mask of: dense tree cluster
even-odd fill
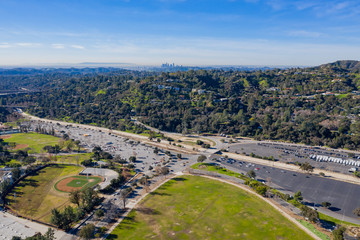
[[[341,240],[345,239],[344,236],[345,238],[344,234],[345,236],[346,228],[343,226],[338,226],[337,229],[333,230],[332,235],[333,239],[336,240]]]
[[[303,204],[300,208],[301,212],[302,215],[310,221],[313,222],[317,222],[319,219],[319,215],[317,211],[311,208],[304,205]]]
[[[69,201],[77,205],[77,208],[73,208],[72,206],[67,206],[62,212],[57,209],[52,209],[51,223],[60,228],[66,231],[70,230],[73,223],[79,220],[87,213],[92,211],[97,204],[99,204],[100,200],[98,196],[96,191],[92,188],[88,188],[82,191],[75,191],[69,194]]]
[[[336,148],[360,149],[360,110],[359,106],[360,75],[357,67],[346,68],[349,64],[336,64],[310,68],[278,69],[253,71],[193,70],[182,72],[140,75],[129,71],[125,74],[95,74],[55,81],[47,94],[36,93],[9,98],[2,98],[3,102],[8,104],[21,103],[29,104],[28,111],[36,116],[70,121],[141,133],[145,131],[144,126],[137,124],[135,119],[158,129],[183,133],[223,133],[231,135],[253,137],[257,139],[270,139],[297,142],[313,145],[325,145]]]
[[[24,238],[25,239],[23,240],[52,240],[56,239],[55,236],[55,232],[52,228],[48,228],[47,232],[45,234],[41,234],[40,232],[37,233],[33,236]],[[19,237],[20,236],[14,236],[13,235],[12,240],[22,240],[23,238]]]
[[[7,117],[10,113],[6,108],[2,107],[0,107],[0,122],[5,122],[7,121]]]

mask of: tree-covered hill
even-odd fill
[[[335,70],[336,69],[341,69],[345,71],[356,72],[360,73],[360,61],[352,60],[340,60],[342,61],[337,61],[333,63],[331,63],[325,64],[320,66],[320,68],[327,68]]]
[[[299,68],[245,71],[202,70],[157,74],[149,72],[130,72],[119,74],[95,74],[77,77],[68,77],[55,82],[46,93],[37,93],[2,99],[5,104],[18,104],[25,103],[29,105],[29,113],[42,117],[99,125],[115,129],[143,132],[142,127],[135,127],[132,117],[144,123],[162,130],[184,133],[224,133],[232,135],[253,137],[257,139],[272,139],[354,149],[360,149],[360,108],[360,74],[355,69],[356,63],[334,63],[334,67]]]

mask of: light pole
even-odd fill
[[[16,192],[14,192],[14,196],[15,204],[16,215],[18,216],[17,209],[16,196]]]

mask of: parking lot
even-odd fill
[[[33,236],[35,233],[40,232],[43,234],[48,230],[48,226],[43,225],[38,223],[21,218],[18,218],[6,212],[0,212],[0,240],[10,240],[14,236],[18,236],[24,239],[27,237]],[[74,239],[71,235],[64,232],[60,230],[55,229],[55,239]]]
[[[351,217],[356,217],[352,212],[355,208],[360,207],[360,186],[353,184],[329,179],[325,177],[320,177],[301,173],[278,169],[276,168],[231,159],[229,160],[225,159],[221,160],[220,156],[212,155],[210,159],[217,159],[215,162],[221,165],[237,172],[246,174],[248,171],[252,170],[256,171],[257,179],[271,185],[284,192],[289,192],[294,193],[301,190],[305,202],[311,206],[319,207],[323,201],[330,202],[332,205],[330,209],[335,213]]]
[[[228,150],[231,152],[248,155],[253,154],[263,157],[268,157],[273,156],[278,161],[290,163],[301,163],[308,162],[316,168],[347,174],[353,174],[348,170],[351,168],[358,168],[360,165],[360,154],[353,154],[350,156],[347,152],[333,149],[325,149],[318,147],[303,146],[292,144],[285,144],[265,142],[256,142],[244,143],[234,144],[229,145]],[[318,156],[322,156],[322,159],[337,159],[337,161],[330,161],[320,160]]]
[[[23,238],[26,237],[32,236],[37,232],[33,229],[27,226],[19,223],[8,217],[7,217],[2,213],[0,213],[0,230],[1,228],[0,235],[0,240],[4,239],[5,240],[11,239],[12,236],[19,236]]]
[[[155,147],[153,146],[147,145],[137,141],[122,137],[113,133],[106,133],[103,131],[82,127],[76,127],[69,124],[65,126],[57,124],[45,122],[31,121],[32,130],[39,126],[48,130],[54,129],[58,136],[63,136],[63,134],[67,134],[72,139],[81,141],[81,146],[90,152],[96,146],[100,146],[102,150],[106,151],[114,155],[118,155],[122,158],[128,160],[130,156],[136,156],[136,162],[134,163],[136,171],[140,171],[146,174],[151,174],[150,168],[154,169],[157,165],[168,166],[172,172],[182,171],[186,167],[196,162],[197,156],[189,154],[182,154],[182,158],[180,161],[176,156],[177,152],[171,152],[171,156],[164,154],[168,151],[160,149],[158,153],[154,153]]]

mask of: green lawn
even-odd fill
[[[341,99],[345,98],[350,94],[338,94],[340,95],[336,95],[336,97]]]
[[[304,220],[298,220],[301,224],[307,228],[321,239],[326,240],[330,240],[330,237],[324,233],[323,233],[319,231],[310,223]]]
[[[216,172],[217,173],[226,175],[239,178],[245,180],[245,178],[240,174],[227,169],[210,163],[197,163],[191,166],[191,168],[195,169],[204,170],[212,172]]]
[[[60,207],[61,209],[64,205],[69,204],[68,199],[68,194],[56,191],[54,188],[54,184],[59,180],[69,176],[76,175],[84,168],[71,165],[52,165],[41,170],[32,175],[27,177],[19,183],[7,197],[7,201],[9,205],[13,210],[17,209],[20,214],[38,220],[49,223],[50,221],[50,213],[52,208]],[[14,194],[16,191],[16,205],[14,199]]]
[[[73,164],[77,164],[78,161],[79,163],[79,164],[83,161],[89,159],[91,157],[92,153],[79,153],[81,154],[76,154],[62,155],[58,155],[56,158],[58,163],[64,163]]]
[[[27,147],[32,148],[35,153],[39,153],[45,145],[54,145],[59,143],[60,138],[54,137],[54,136],[35,133],[31,132],[32,133],[22,133],[12,134],[10,138],[7,138],[3,140],[6,142],[14,142],[18,145],[20,145],[21,146],[17,148],[19,149],[23,149]]]
[[[72,180],[69,184],[68,182],[67,186],[74,187],[82,187],[88,183],[89,182],[85,179],[74,179],[76,180]]]
[[[302,240],[313,239],[301,230],[293,223],[289,221],[268,204],[256,196],[248,193],[234,186],[211,179],[195,176],[183,176],[171,180],[149,195],[126,217],[122,223],[117,226],[113,232],[109,235],[108,239],[222,239],[260,239],[264,240],[269,239],[281,239]]]
[[[224,174],[230,176],[240,178],[245,180],[244,176],[241,175],[237,173],[222,167],[217,166],[213,164],[205,163],[197,163],[191,166],[191,168],[195,169],[199,169],[214,172],[216,172],[220,174]],[[330,224],[335,226],[336,225],[344,225],[360,227],[358,225],[340,220],[321,213],[319,211],[319,218],[322,220],[326,221]],[[289,200],[288,202],[294,206],[299,208],[302,204],[297,201],[293,200]]]

